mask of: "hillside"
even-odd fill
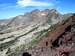
[[[72,19],[74,22],[75,17],[74,17],[75,15],[73,14],[67,14],[63,15],[58,12],[57,10],[53,9],[48,9],[41,11],[36,9],[36,10],[33,11],[29,13],[23,14],[25,15],[20,15],[10,19],[1,21],[0,24],[0,56],[23,56],[22,54],[24,53],[25,56],[26,51],[27,52],[33,56],[52,56],[52,53],[56,53],[55,50],[58,52],[60,52],[58,51],[62,49],[59,49],[64,47],[65,46],[69,46],[67,45],[68,41],[66,40],[65,41],[66,37],[65,37],[66,35],[68,39],[69,38],[68,40],[72,37],[75,38],[73,37],[74,35],[74,30],[75,30],[73,26],[73,30],[74,29],[71,33],[71,25],[74,25],[74,23],[72,23]],[[67,36],[68,35],[72,35],[73,36]],[[62,41],[63,43],[61,44],[60,42]],[[75,47],[74,45],[75,43],[73,43],[74,48]],[[70,42],[72,43],[72,39]],[[65,51],[63,52],[67,52],[69,51]],[[59,41],[59,45],[58,43]],[[53,55],[55,56],[55,54]],[[71,46],[72,48],[72,45]],[[69,49],[70,51],[70,48]]]

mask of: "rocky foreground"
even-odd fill
[[[2,20],[2,22],[0,22],[0,56],[57,56],[55,55],[60,56],[64,55],[69,56],[74,56],[75,54],[74,55],[75,49],[75,30],[74,26],[75,22],[74,23],[75,17],[75,15],[70,13],[71,14],[67,14],[63,15],[58,12],[54,9],[47,9],[43,11],[37,10],[35,10],[29,13],[23,14],[25,15],[20,15],[10,19],[11,20],[7,19],[9,20]]]

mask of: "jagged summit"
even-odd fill
[[[20,24],[28,24],[32,22],[39,23],[40,22],[44,22],[48,21],[48,17],[46,16],[51,15],[52,15],[50,19],[54,18],[53,17],[57,18],[56,17],[59,19],[58,17],[62,17],[62,15],[58,13],[55,9],[51,9],[50,11],[50,9],[46,9],[42,11],[37,9],[35,10],[34,10],[31,12],[24,15],[20,15],[13,18],[9,21],[7,20],[8,21],[4,22],[3,23],[13,26],[20,25],[18,24],[22,25]]]

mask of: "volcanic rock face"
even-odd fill
[[[5,20],[1,22],[0,23],[0,56],[21,56],[25,55],[36,56],[52,56],[54,52],[54,56],[55,55],[57,54],[57,55],[61,56],[58,54],[61,47],[61,46],[66,45],[66,42],[75,34],[71,34],[71,33],[70,29],[68,30],[67,31],[68,26],[70,28],[72,23],[72,17],[73,19],[75,18],[71,16],[74,14],[71,14],[67,15],[69,14],[63,15],[61,14],[54,9],[47,9],[42,11],[38,10],[35,10],[29,13],[27,13],[23,15],[17,16],[13,18],[10,20]],[[56,49],[57,53],[55,51]],[[73,49],[68,49],[71,50]],[[74,29],[73,27],[72,29]],[[61,43],[62,41],[62,45]]]

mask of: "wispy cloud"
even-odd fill
[[[34,6],[53,6],[55,4],[48,2],[50,3],[46,2],[43,2],[30,0],[17,0],[17,5],[21,6],[21,7]]]

